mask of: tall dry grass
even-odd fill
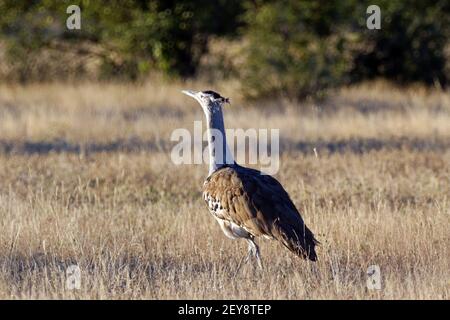
[[[0,298],[150,298],[327,299],[449,299],[450,293],[450,197],[450,93],[420,88],[399,88],[380,82],[343,89],[322,103],[297,105],[284,101],[274,101],[252,106],[233,96],[233,87],[225,85],[214,88],[232,99],[232,105],[225,111],[227,127],[256,128],[281,128],[281,167],[277,177],[289,192],[304,218],[321,242],[318,263],[312,264],[299,260],[273,241],[260,240],[264,270],[258,271],[247,265],[234,277],[234,272],[246,249],[245,241],[231,241],[224,236],[201,199],[201,187],[207,172],[206,165],[175,166],[170,160],[170,133],[177,128],[193,129],[193,120],[203,120],[199,106],[178,92],[186,87],[194,89],[210,88],[201,83],[169,84],[157,81],[138,86],[113,84],[56,84],[20,86],[0,85],[0,256]],[[375,264],[381,267],[382,290],[372,291],[366,288],[367,266]],[[81,290],[68,290],[65,269],[74,263],[81,268]]]

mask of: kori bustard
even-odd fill
[[[226,236],[232,239],[243,238],[248,242],[248,253],[245,258],[245,262],[253,256],[260,267],[262,267],[259,248],[254,239],[261,236],[279,241],[292,252],[303,258],[307,258],[313,261],[317,259],[315,248],[317,242],[313,234],[305,224],[300,214],[291,200],[288,194],[276,179],[257,170],[240,166],[234,160],[226,141],[222,107],[230,101],[214,91],[198,91],[184,90],[183,93],[197,100],[206,115],[209,153],[210,158],[209,173],[203,187],[203,197],[207,204],[210,212],[216,219]]]

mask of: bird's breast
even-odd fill
[[[220,200],[221,199],[216,198],[213,196],[205,192],[204,195],[204,199],[207,204],[209,210],[212,215],[217,218],[222,219],[223,219],[225,214],[226,214],[226,211]]]
[[[225,235],[232,239],[243,238],[247,238],[251,235],[245,228],[229,220],[229,215],[226,210],[225,206],[222,205],[220,200],[205,192],[203,196],[206,203],[210,212],[216,219]]]

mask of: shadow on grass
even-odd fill
[[[82,144],[69,142],[65,140],[59,139],[51,141],[10,141],[0,140],[0,154],[9,155],[43,155],[54,153],[87,154],[120,152],[125,153],[154,152],[170,152],[172,148],[176,143],[167,141],[142,140],[138,138],[132,138],[128,139],[122,139],[105,143],[99,143],[95,142]],[[443,152],[450,150],[450,140],[439,138],[424,139],[418,138],[400,137],[398,138],[385,139],[373,138],[357,138],[328,141],[324,140],[302,141],[297,141],[286,139],[280,140],[280,152],[295,151],[307,154],[314,154],[314,147],[318,151],[332,153],[364,153],[372,151],[387,150],[401,150],[405,149],[420,152],[426,152],[430,151]],[[272,150],[270,146],[268,150]]]
[[[335,153],[344,153],[348,152],[353,153],[360,154],[372,151],[387,150],[410,150],[419,152],[438,151],[444,152],[445,151],[450,150],[450,141],[448,140],[435,138],[436,139],[425,139],[415,138],[402,137],[398,138],[387,139],[369,138],[360,138],[344,139],[332,141],[319,140],[313,141],[282,141],[280,144],[280,150],[287,151],[287,150],[298,151],[304,153],[309,153],[314,152],[314,148],[318,151],[324,151],[332,154]]]
[[[231,279],[232,272],[228,271],[225,262],[221,264],[222,268],[218,268],[212,261],[185,262],[177,258],[163,255],[159,257],[152,257],[134,256],[126,254],[117,257],[105,252],[99,256],[91,257],[81,257],[79,261],[74,257],[67,257],[63,258],[59,256],[42,252],[35,252],[28,255],[12,252],[5,255],[0,255],[0,269],[3,274],[3,278],[11,287],[22,292],[29,292],[31,286],[39,284],[36,280],[53,283],[55,291],[60,286],[64,287],[69,276],[67,272],[70,266],[78,266],[81,272],[80,276],[85,288],[90,289],[99,281],[105,284],[104,290],[117,292],[121,290],[128,290],[127,281],[138,280],[134,285],[154,287],[156,281],[163,282],[169,276],[174,285],[182,282],[186,273],[197,276],[225,271]]]

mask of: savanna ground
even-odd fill
[[[258,271],[247,265],[234,277],[239,260],[246,252],[246,242],[228,240],[207,210],[201,196],[202,183],[207,174],[207,165],[175,165],[170,161],[171,132],[178,127],[193,130],[193,120],[203,120],[203,113],[195,102],[180,93],[181,89],[210,89],[201,83],[172,84],[150,83],[143,85],[97,84],[0,85],[0,298],[71,298],[130,299],[204,298],[213,299],[450,299],[450,94],[420,87],[401,89],[379,82],[342,89],[323,102],[298,105],[276,100],[253,107],[233,95],[233,86],[220,86],[213,88],[232,99],[232,104],[225,112],[226,127],[240,128],[280,128],[281,142],[280,170],[276,176],[288,191],[308,224],[322,244],[318,250],[319,260],[315,265],[299,260],[275,242],[260,239],[264,270]],[[372,292],[366,288],[367,267],[375,264],[381,267],[382,290]],[[66,267],[77,264],[81,270],[81,289],[69,290],[66,286]]]

